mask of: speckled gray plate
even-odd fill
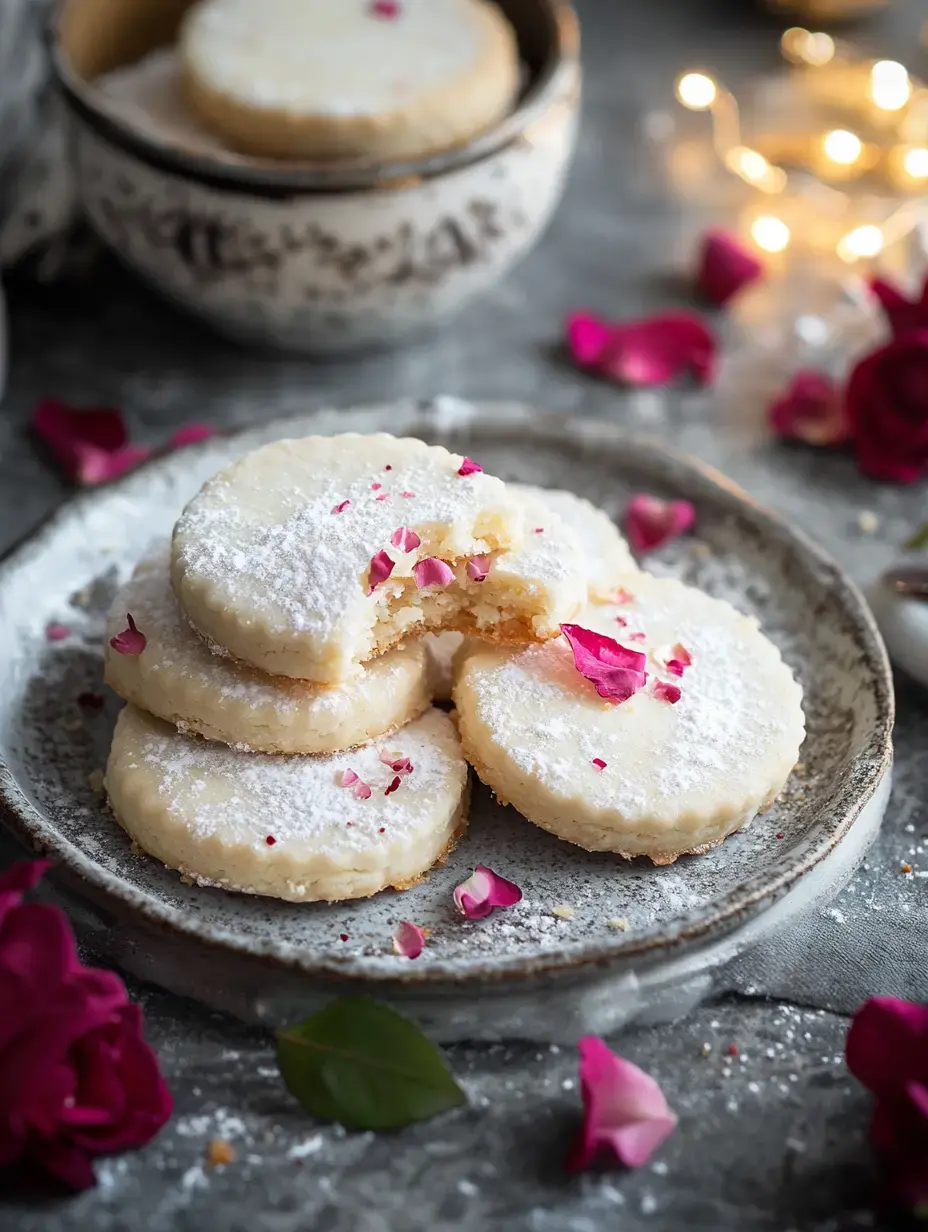
[[[831,560],[719,476],[605,423],[547,418],[525,408],[441,401],[317,414],[206,443],[158,461],[110,487],[76,497],[8,558],[0,570],[0,802],[6,822],[34,849],[51,852],[59,862],[52,880],[98,954],[140,975],[250,1018],[276,1022],[304,1014],[338,988],[364,989],[403,1005],[444,1038],[515,1036],[558,1038],[676,1014],[709,992],[717,965],[845,880],[877,830],[888,793],[893,709],[891,676],[879,636],[859,593]],[[100,687],[102,617],[112,592],[154,535],[167,534],[182,505],[218,467],[271,438],[348,429],[418,435],[467,453],[504,478],[574,489],[617,515],[632,490],[687,496],[698,505],[698,536],[678,542],[650,563],[755,613],[804,683],[808,734],[800,767],[779,805],[715,852],[661,869],[584,852],[556,841],[476,789],[470,830],[450,861],[416,889],[343,906],[294,905],[189,886],[152,859],[132,854],[127,838],[95,799],[87,777],[104,763],[117,703],[112,697],[102,713],[79,708],[77,695]],[[522,885],[524,901],[484,922],[465,923],[452,910],[451,888],[478,863],[486,863]],[[422,958],[412,963],[391,954],[391,931],[400,917],[432,929]],[[68,640],[49,645],[43,634],[48,621],[62,621],[75,631]],[[557,903],[575,908],[569,923],[551,915]],[[616,917],[628,920],[626,932],[608,926]]]

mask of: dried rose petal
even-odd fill
[[[768,408],[767,415],[770,426],[779,437],[821,447],[833,447],[850,440],[851,430],[843,391],[830,377],[812,370],[797,371],[787,386]]]
[[[408,527],[399,527],[393,534],[391,538],[391,544],[395,547],[407,554],[420,546],[421,540],[417,533]]]
[[[627,636],[630,641],[642,642],[646,640],[646,634],[641,631],[629,633]]]
[[[535,527],[533,533],[538,534],[544,533],[544,527]]]
[[[378,482],[373,482],[371,485],[371,490],[378,491],[382,488],[382,484]]]
[[[70,627],[63,624],[53,622],[47,625],[45,631],[45,637],[48,642],[56,642],[64,640],[70,636],[72,632]]]
[[[483,467],[465,456],[461,465],[457,473],[460,476],[466,476],[477,473],[483,473]]]
[[[371,15],[384,20],[395,20],[400,16],[401,10],[400,0],[372,0],[370,7],[370,11]]]
[[[611,324],[585,313],[577,313],[568,318],[567,331],[571,354],[579,365],[621,383],[649,386],[663,385],[688,371],[700,383],[708,383],[714,375],[717,345],[714,335],[704,321],[695,313],[678,312],[662,314],[642,320]]]
[[[372,594],[376,588],[390,577],[396,564],[384,549],[374,555],[370,563],[368,580],[369,586],[368,595]]]
[[[491,557],[485,554],[475,556],[468,561],[466,567],[466,571],[469,578],[476,583],[480,583],[484,581],[488,575],[491,563]]]
[[[634,602],[634,595],[623,587],[619,586],[615,593],[612,601],[617,605],[628,605]]]
[[[760,278],[764,272],[763,262],[735,236],[723,230],[711,230],[704,236],[701,247],[696,277],[697,288],[700,294],[716,306],[723,306],[741,289]]]
[[[664,666],[666,671],[677,677],[682,677],[685,666],[682,662],[676,659],[670,659],[665,662]]]
[[[277,839],[272,835],[267,835],[265,841],[267,846],[273,846],[277,844]]]
[[[920,295],[912,299],[908,297],[897,287],[886,279],[875,277],[870,282],[870,290],[879,302],[890,325],[893,335],[897,337],[914,329],[928,328],[928,276],[924,281]]]
[[[653,694],[656,699],[666,701],[671,704],[675,704],[679,701],[682,694],[679,686],[658,679],[654,681],[653,690]]]
[[[140,655],[145,649],[147,642],[145,635],[138,629],[131,614],[127,614],[127,628],[109,640],[111,647],[120,654],[133,656]]]
[[[337,784],[342,787],[347,787],[351,786],[359,781],[359,776],[350,767],[338,772],[336,778]]]
[[[411,491],[404,491],[400,494],[402,498],[406,499],[415,498],[415,493]]]
[[[389,499],[390,494],[385,492],[376,496],[375,500],[379,502]]]
[[[353,794],[360,800],[370,799],[373,791],[369,785],[360,780],[353,786]]]
[[[692,665],[692,657],[690,653],[682,644],[678,642],[673,646],[671,651],[673,659],[681,663],[684,668]]]
[[[625,617],[619,616],[615,616],[615,622],[621,627],[627,627],[628,622]]]
[[[454,901],[459,911],[469,919],[478,919],[489,915],[494,908],[505,908],[518,903],[522,897],[522,892],[518,886],[500,876],[486,866],[478,865],[472,875],[454,889]]]
[[[574,624],[561,624],[561,630],[569,642],[577,671],[593,684],[600,696],[618,704],[626,701],[646,683],[647,677],[645,670],[646,657],[643,653],[628,649],[612,639]]]
[[[604,770],[607,766],[606,762],[600,758],[592,758],[592,765],[600,772]]]
[[[425,936],[422,929],[413,923],[406,921],[402,921],[392,935],[393,948],[397,954],[408,959],[414,959],[420,956],[425,944]]]
[[[331,509],[331,514],[339,514],[345,510],[351,503],[350,499],[345,499]]]
[[[401,777],[397,774],[386,788],[384,792],[384,796],[388,796],[397,790],[401,784]]]
[[[216,435],[216,429],[207,424],[194,422],[182,426],[169,437],[165,447],[167,451],[173,451],[211,438]]]
[[[414,768],[409,757],[402,754],[396,751],[385,750],[380,755],[380,761],[391,769],[396,774],[404,775],[412,773]]]
[[[425,558],[413,567],[413,575],[417,588],[421,590],[431,586],[446,586],[454,580],[454,572],[447,563],[436,558]]]
[[[384,468],[385,472],[389,472],[393,469],[391,464],[387,464]]]
[[[568,1171],[576,1172],[588,1169],[607,1153],[624,1166],[634,1168],[643,1166],[676,1127],[677,1121],[656,1081],[632,1063],[616,1055],[598,1037],[586,1036],[578,1044],[580,1062],[579,1071],[584,1111],[582,1130],[565,1164]]]
[[[110,408],[78,409],[55,399],[45,399],[36,406],[31,427],[52,452],[68,478],[82,485],[93,485],[115,477],[136,465],[150,454],[148,448],[130,445],[123,415],[119,410]]]
[[[650,551],[662,546],[693,526],[695,519],[695,509],[692,503],[684,500],[664,501],[655,497],[643,494],[632,497],[626,508],[625,515],[626,532],[634,550],[639,553]]]

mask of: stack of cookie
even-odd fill
[[[107,634],[106,680],[129,704],[119,717],[105,776],[116,817],[140,847],[199,883],[300,901],[352,899],[413,884],[446,855],[466,825],[468,766],[530,820],[581,846],[664,861],[722,840],[777,794],[793,766],[804,731],[799,687],[755,622],[690,588],[640,573],[612,521],[581,498],[502,483],[468,459],[416,440],[352,434],[281,442],[259,449],[210,480],[177,520],[172,543],[156,544],[115,599]],[[454,650],[454,717],[432,704],[449,692],[448,654]]]

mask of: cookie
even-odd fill
[[[346,900],[367,897],[389,886],[400,890],[416,883],[451,850],[466,824],[468,774],[452,719],[434,708],[393,736],[352,751],[327,757],[275,756],[244,752],[182,733],[130,704],[119,715],[106,771],[106,788],[115,816],[139,847],[195,883],[297,902]]]
[[[497,5],[483,0],[260,0],[200,0],[184,16],[179,39],[184,94],[194,113],[232,148],[246,154],[283,159],[326,159],[365,158],[377,161],[419,158],[464,142],[503,119],[515,102],[521,79],[516,34]]]
[[[514,651],[474,644],[458,668],[454,693],[465,756],[495,793],[541,827],[588,850],[614,852],[628,858],[643,855],[662,865],[685,853],[701,853],[745,825],[776,798],[795,764],[804,735],[801,689],[775,647],[762,635],[755,620],[678,581],[639,574],[631,578],[626,603],[589,605],[568,628],[576,641],[593,647],[581,664],[611,697],[636,688],[625,701],[607,701],[579,668],[566,638]],[[611,640],[606,644],[583,636],[583,628]],[[629,650],[643,656],[629,667]]]
[[[122,698],[184,730],[243,749],[282,753],[323,754],[351,748],[400,728],[426,710],[431,702],[430,666],[422,642],[411,642],[374,660],[343,685],[328,687],[264,674],[212,653],[181,612],[170,585],[170,545],[164,542],[149,553],[115,597],[108,620],[105,648],[105,680]],[[147,640],[143,652],[136,655],[118,653],[109,643],[125,626],[128,612]]]
[[[278,442],[258,450],[210,480],[182,513],[174,531],[172,577],[174,590],[193,625],[217,649],[265,672],[323,683],[341,683],[368,660],[413,634],[480,621],[490,637],[494,621],[506,637],[518,620],[520,641],[532,638],[533,622],[545,623],[543,591],[517,586],[509,607],[494,614],[486,604],[487,589],[471,583],[467,570],[478,559],[518,546],[523,536],[523,509],[500,481],[479,471],[468,460],[418,440],[349,434]],[[462,607],[472,600],[482,605],[479,613],[462,614]]]

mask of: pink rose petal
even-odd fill
[[[368,595],[372,594],[378,586],[389,578],[394,570],[395,564],[391,557],[384,549],[374,555],[370,563],[368,579],[369,586]]]
[[[382,488],[382,484],[378,482],[373,482],[371,485],[371,490],[378,491]]]
[[[466,571],[469,578],[476,583],[480,583],[484,581],[488,575],[491,563],[491,557],[485,554],[475,556],[468,561],[466,567]]]
[[[46,626],[45,637],[48,642],[56,642],[64,640],[70,636],[72,632],[71,628],[63,624],[53,622]]]
[[[454,580],[454,572],[447,563],[435,558],[425,558],[413,567],[413,574],[417,588],[421,590],[431,586],[446,586]]]
[[[505,908],[518,903],[522,897],[522,892],[516,884],[503,878],[487,867],[478,864],[472,876],[455,888],[453,897],[458,910],[469,919],[478,919],[489,915],[494,908]]]
[[[216,435],[216,429],[207,424],[193,422],[182,426],[173,433],[169,438],[166,445],[168,451],[176,450],[211,438]]]
[[[607,766],[606,762],[600,758],[592,758],[592,765],[600,772],[604,770]]]
[[[671,674],[677,677],[682,677],[685,665],[677,659],[671,659],[666,661],[664,665],[666,670]]]
[[[147,640],[145,636],[137,627],[131,614],[127,614],[127,628],[109,640],[111,647],[120,654],[133,656],[140,655],[144,650],[147,644]]]
[[[537,534],[541,534],[544,533],[544,527],[535,527],[533,533]]]
[[[593,684],[600,696],[615,703],[622,703],[643,687],[647,679],[645,669],[646,657],[643,653],[628,649],[612,639],[574,624],[561,624],[561,630],[569,642],[577,671]]]
[[[420,546],[421,540],[417,533],[408,527],[399,527],[393,534],[391,538],[391,544],[395,547],[407,554],[413,551]]]
[[[345,499],[331,509],[331,513],[334,515],[342,513],[351,503],[350,499]]]
[[[691,528],[695,520],[695,509],[692,503],[684,500],[664,501],[652,496],[642,494],[632,497],[626,508],[625,515],[626,530],[633,549],[639,553],[651,551],[663,545]]]
[[[372,0],[370,7],[370,11],[371,15],[384,20],[395,20],[400,16],[401,10],[400,0]]]
[[[567,1169],[572,1172],[587,1170],[604,1156],[631,1168],[641,1167],[677,1126],[677,1117],[669,1108],[660,1087],[652,1077],[630,1062],[616,1055],[598,1037],[586,1036],[579,1041],[579,1072],[584,1110],[582,1130],[566,1162]]]
[[[761,277],[764,272],[763,262],[735,236],[723,230],[709,230],[702,240],[696,277],[697,290],[708,300],[718,306],[723,306],[743,288]]]
[[[630,640],[638,642],[642,642],[646,640],[646,633],[639,631],[630,633],[627,636],[629,641]]]
[[[31,427],[48,447],[69,479],[81,485],[90,486],[115,478],[136,466],[150,455],[148,447],[132,445],[129,441],[124,419],[121,411],[111,408],[74,408],[56,399],[45,399],[36,406]]]
[[[380,755],[380,761],[391,769],[395,774],[404,775],[412,773],[414,768],[409,757],[395,751],[385,750]]]
[[[384,796],[388,796],[397,790],[401,784],[401,777],[397,774],[386,788],[384,792]]]
[[[642,320],[611,324],[585,313],[572,314],[567,323],[568,343],[573,357],[579,365],[621,383],[649,386],[665,384],[688,372],[699,382],[706,385],[714,376],[717,347],[715,337],[705,322],[695,313],[677,312],[661,314]]]
[[[380,494],[375,497],[375,500],[379,502],[389,499],[390,494],[385,492]]]
[[[619,616],[615,616],[615,622],[621,627],[627,627],[628,622],[625,617]]]
[[[675,704],[679,701],[682,694],[680,687],[674,684],[655,679],[653,686],[653,694],[656,699],[666,701],[671,704]]]
[[[623,587],[620,586],[615,593],[612,601],[617,605],[628,605],[634,602],[634,595]]]
[[[411,491],[404,491],[400,494],[402,498],[407,499],[415,498],[415,493]]]
[[[360,800],[364,800],[369,799],[372,795],[372,788],[367,784],[360,780],[353,786],[353,794]]]
[[[342,787],[347,787],[351,786],[359,781],[359,776],[352,769],[348,768],[339,772],[336,777],[337,784]]]
[[[812,370],[797,371],[787,386],[768,408],[767,415],[770,426],[779,437],[819,447],[833,447],[850,440],[851,432],[843,391],[830,377]]]
[[[392,938],[394,951],[399,955],[408,959],[417,959],[421,954],[425,944],[425,937],[422,929],[413,923],[406,921],[402,921],[393,933]]]
[[[682,644],[678,642],[672,648],[672,652],[673,659],[681,663],[683,667],[691,666],[692,662],[692,657],[690,653]]]
[[[457,473],[460,476],[468,476],[474,474],[483,472],[483,467],[465,456],[461,465]]]

